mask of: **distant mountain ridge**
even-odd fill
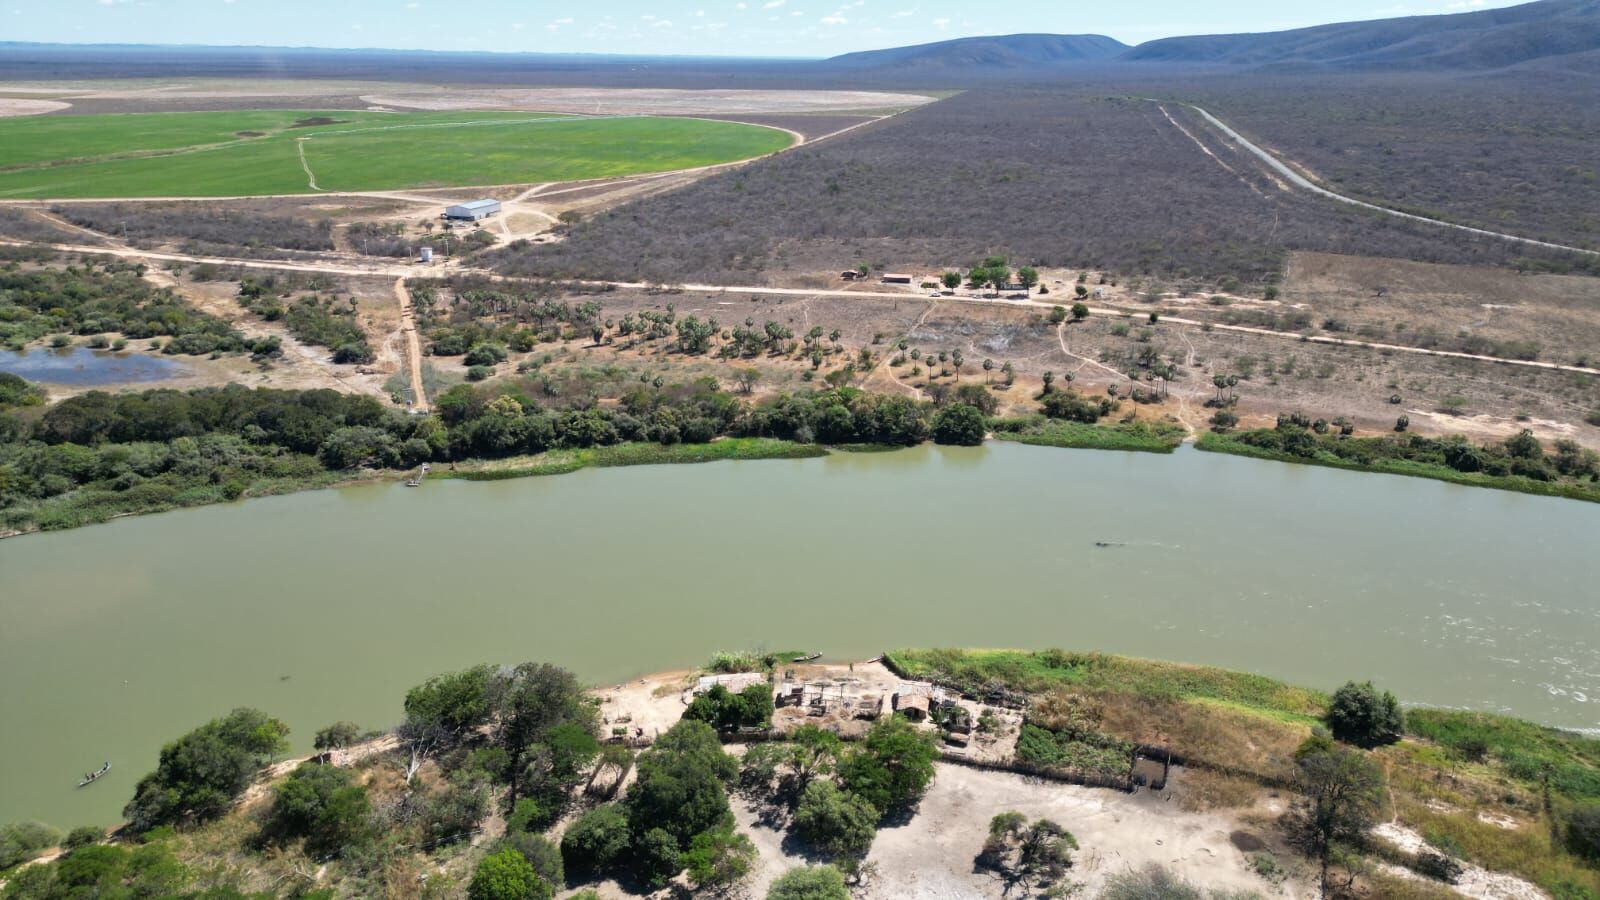
[[[1124,43],[1103,35],[1020,34],[997,37],[971,37],[926,44],[846,54],[824,61],[826,67],[842,69],[890,68],[903,69],[923,69],[1012,68],[1016,67],[1099,61],[1118,57],[1132,49]]]
[[[1463,70],[1504,68],[1551,58],[1600,51],[1600,0],[1539,0],[1522,5],[1492,10],[1333,24],[1278,32],[1192,36],[1161,39],[1132,47],[1105,36],[1028,34],[957,39],[938,43],[845,54],[823,62],[826,68],[886,72],[997,72],[1028,68],[1050,68],[1099,63],[1271,66],[1306,65],[1359,69]]]
[[[1122,59],[1137,62],[1171,62],[1252,65],[1291,63],[1316,63],[1343,67],[1472,69],[1499,68],[1537,59],[1600,49],[1600,0],[1541,0],[1519,6],[1457,14],[1410,17],[1328,25],[1271,33],[1177,37],[1148,42],[1130,50]]]

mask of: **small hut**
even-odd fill
[[[894,712],[903,715],[912,720],[920,722],[927,719],[930,711],[930,698],[925,692],[910,693],[906,692],[897,692],[894,697]]]

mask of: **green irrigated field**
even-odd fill
[[[0,198],[218,197],[504,184],[587,179],[714,165],[767,154],[788,147],[792,137],[782,131],[735,123],[664,117],[583,118],[533,113],[432,112],[418,113],[247,111],[58,117],[0,120]]]

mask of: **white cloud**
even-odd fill
[[[846,25],[850,22],[844,15],[836,14],[821,18],[820,22],[825,25],[835,26]]]
[[[915,15],[915,10],[911,10],[901,10],[894,13],[889,17],[893,19],[908,18]]]
[[[950,25],[952,20],[949,18],[938,18],[931,22],[932,26],[941,30],[945,29]]]
[[[761,7],[768,10],[780,8],[786,4],[787,0],[769,0]]]

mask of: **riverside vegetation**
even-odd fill
[[[286,749],[286,726],[258,709],[238,709],[171,742],[137,787],[116,830],[82,826],[67,834],[36,821],[0,827],[0,898],[34,900],[88,896],[215,898],[377,896],[526,900],[613,880],[631,894],[677,885],[700,894],[730,890],[749,879],[759,853],[731,815],[734,797],[781,830],[814,864],[773,879],[767,898],[848,898],[850,885],[874,877],[867,859],[880,827],[918,815],[918,801],[938,775],[937,729],[892,714],[851,740],[809,723],[735,757],[722,749],[721,736],[770,726],[774,695],[769,685],[703,694],[644,750],[603,740],[595,699],[569,672],[530,662],[514,667],[482,665],[434,677],[406,692],[403,721],[387,736],[337,722],[316,734],[317,757],[260,775]],[[1289,810],[1266,820],[1241,813],[1244,827],[1270,835],[1251,858],[1262,892],[1204,891],[1156,865],[1107,879],[1100,898],[1261,897],[1298,866],[1325,896],[1433,896],[1427,882],[1448,886],[1470,865],[1513,874],[1564,900],[1600,895],[1600,745],[1588,738],[1486,713],[1400,708],[1393,695],[1351,681],[1330,695],[1251,674],[1087,653],[908,649],[888,654],[884,662],[903,677],[933,680],[968,695],[1010,697],[1025,709],[1017,760],[1031,771],[1058,775],[1127,768],[1130,748],[1160,741],[1182,767],[1176,797],[1186,809],[1246,810],[1269,791],[1289,794]],[[1008,893],[1050,897],[1070,888],[1079,845],[1070,820],[1036,819],[1009,810],[996,815],[971,850],[973,870],[991,873]],[[1372,829],[1381,821],[1395,821],[1425,836],[1425,850],[1403,850]],[[732,668],[762,668],[777,659],[741,658]],[[1410,868],[1422,881],[1399,880],[1386,865]],[[54,862],[25,864],[57,846]],[[639,776],[617,794],[630,769]]]
[[[558,396],[549,396],[544,377],[520,376],[485,384],[459,384],[438,398],[434,415],[408,416],[371,397],[324,390],[249,389],[238,385],[184,391],[161,389],[113,394],[95,390],[46,406],[43,390],[13,375],[0,375],[0,529],[18,532],[61,529],[130,515],[383,477],[430,462],[450,462],[457,477],[478,480],[561,473],[598,466],[815,456],[830,446],[912,446],[928,440],[955,445],[980,445],[988,430],[1005,439],[1046,445],[1168,452],[1182,439],[1177,429],[1138,422],[1096,424],[1105,405],[1059,391],[1045,397],[1045,410],[1076,410],[1071,418],[988,419],[957,392],[940,403],[871,393],[844,386],[745,401],[708,378],[670,385],[617,367],[567,371]],[[1302,430],[1290,433],[1291,446],[1311,448],[1308,456],[1284,450],[1279,432],[1204,437],[1201,448],[1431,477],[1592,500],[1599,499],[1593,455],[1561,447],[1548,457],[1526,438],[1484,448],[1461,441],[1315,438]],[[625,384],[615,405],[599,405],[596,388]],[[1480,471],[1446,467],[1460,465],[1463,457],[1483,461]]]

